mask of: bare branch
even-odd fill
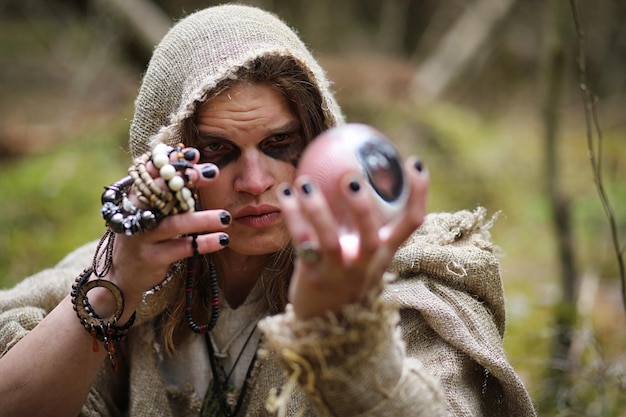
[[[613,209],[604,186],[602,163],[603,136],[597,111],[598,97],[594,95],[587,81],[585,44],[585,36],[575,0],[569,0],[570,5],[576,30],[578,42],[578,53],[577,62],[585,113],[588,154],[592,169],[594,180],[601,202],[609,223],[613,246],[617,259],[622,295],[622,302],[626,314],[626,270],[624,262],[624,247],[620,248],[620,244],[618,230]]]

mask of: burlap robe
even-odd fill
[[[289,416],[303,415],[366,416],[427,416],[442,415],[469,416],[533,416],[533,407],[525,389],[507,360],[502,347],[504,324],[504,305],[497,258],[490,243],[483,211],[429,215],[427,221],[397,254],[391,269],[399,278],[388,284],[382,295],[363,306],[349,306],[342,322],[314,321],[296,324],[291,311],[264,320],[261,325],[265,335],[264,353],[255,368],[245,406],[247,416],[268,416],[267,403]],[[190,386],[166,389],[158,372],[158,364],[165,353],[155,334],[152,321],[160,311],[145,306],[138,314],[138,321],[120,350],[121,368],[116,375],[105,362],[83,409],[83,416],[197,416],[201,400]],[[93,259],[93,242],[71,254],[54,268],[34,275],[10,290],[0,291],[0,353],[4,354],[66,296],[74,278]]]

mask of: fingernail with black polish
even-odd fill
[[[356,193],[357,192],[362,188],[357,180],[352,180],[349,184],[349,188],[352,192]]]
[[[217,172],[215,167],[213,166],[207,166],[203,168],[202,169],[202,176],[205,178],[209,179],[214,178]]]
[[[221,222],[223,225],[227,225],[230,224],[231,220],[231,216],[228,212],[224,211],[225,212],[220,213],[219,217]]]
[[[229,236],[227,235],[220,235],[219,240],[220,245],[224,247],[228,245],[230,241]]]
[[[287,186],[283,188],[282,193],[284,196],[289,197],[292,195],[291,187]]]
[[[424,168],[422,161],[418,159],[414,163],[414,167],[419,173],[423,172]]]
[[[197,150],[193,148],[186,148],[183,154],[184,155],[184,159],[188,161],[193,161],[196,157],[197,153],[196,155]]]
[[[304,194],[309,195],[313,192],[313,188],[312,184],[308,183],[304,183],[301,188],[304,193]]]

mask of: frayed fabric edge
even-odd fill
[[[380,291],[375,291],[370,294],[365,302],[346,306],[343,311],[341,319],[332,314],[324,318],[318,318],[305,321],[297,321],[292,306],[288,305],[285,313],[264,319],[259,326],[266,335],[265,351],[270,349],[276,352],[280,362],[288,374],[287,379],[281,388],[273,388],[266,404],[266,410],[279,416],[285,416],[294,390],[299,389],[305,393],[319,415],[332,415],[320,394],[318,385],[324,377],[339,381],[346,380],[350,377],[346,371],[363,362],[363,355],[354,354],[359,351],[370,354],[371,350],[364,347],[364,343],[376,344],[383,340],[393,340],[393,344],[403,346],[401,338],[395,329],[399,319],[398,311],[379,297]],[[341,358],[342,365],[338,368],[328,363],[327,358]],[[306,409],[299,409],[296,415],[304,413]],[[364,339],[363,334],[369,335]]]

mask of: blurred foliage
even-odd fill
[[[95,130],[86,132],[57,146],[48,153],[4,163],[0,169],[0,186],[3,196],[0,206],[0,231],[0,285],[4,287],[29,274],[54,264],[70,251],[82,244],[99,237],[105,229],[99,214],[102,186],[115,181],[127,167],[128,156],[120,150],[119,135],[100,126]]]
[[[395,140],[405,155],[419,154],[429,170],[431,182],[430,211],[470,209],[480,205],[500,215],[492,231],[494,239],[502,250],[502,272],[507,302],[508,322],[504,348],[540,406],[543,385],[549,382],[550,369],[562,366],[549,358],[555,307],[559,289],[554,236],[544,195],[542,128],[539,115],[542,0],[520,0],[496,38],[443,99],[421,108],[410,100],[408,84],[415,70],[453,20],[464,11],[470,1],[449,2],[398,0],[383,2],[379,0],[315,1],[261,0],[244,2],[269,8],[288,20],[313,48],[334,81],[337,96],[349,120],[371,123]],[[133,98],[147,58],[133,48],[133,37],[112,18],[100,2],[23,0],[5,0],[0,6],[0,224],[0,287],[7,287],[28,275],[53,264],[81,243],[98,238],[104,229],[99,213],[101,188],[124,175],[131,158],[125,151]],[[607,222],[596,193],[587,156],[582,106],[577,87],[572,47],[564,96],[559,111],[562,128],[559,135],[560,185],[572,203],[577,265],[581,273],[580,321],[574,336],[572,383],[562,389],[556,408],[543,411],[546,416],[626,416],[626,323],[618,289],[616,264],[611,250]],[[600,96],[598,108],[604,135],[603,172],[623,240],[626,236],[626,161],[624,104],[626,45],[626,6],[621,0],[604,0],[580,5],[588,29],[590,81]],[[158,0],[158,4],[174,19],[215,2]],[[382,16],[390,16],[389,5],[398,7],[402,17],[390,26]]]

